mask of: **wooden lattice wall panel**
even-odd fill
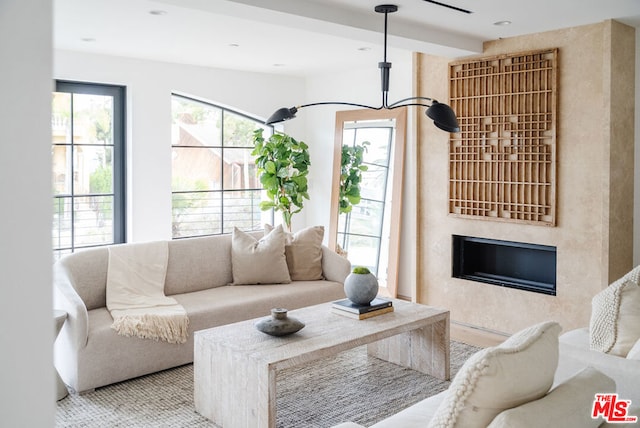
[[[450,62],[450,103],[459,120],[461,132],[450,136],[449,210],[451,214],[466,217],[512,221],[536,224],[555,225],[556,129],[556,87],[557,49]]]

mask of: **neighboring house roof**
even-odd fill
[[[198,124],[188,124],[179,122],[177,125],[179,128],[179,140],[178,145],[199,146],[218,146],[220,143],[219,137],[220,129],[216,127],[214,123]],[[221,147],[208,147],[217,157],[223,157],[223,161],[228,164],[241,163],[253,163],[251,158],[247,159],[247,147],[237,148],[232,146],[224,149],[223,151]],[[185,138],[181,132],[188,134],[192,138]]]

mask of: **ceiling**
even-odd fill
[[[222,68],[300,76],[376,66],[383,56],[384,15],[373,12],[380,0],[54,0],[54,45],[56,49],[79,51]],[[467,13],[423,0],[394,0],[399,10],[388,17],[389,41],[388,60],[417,51],[454,58],[480,53],[483,41],[581,25],[615,19],[635,27],[640,27],[640,0],[438,0],[447,5],[472,12]],[[510,21],[511,25],[493,25],[500,21]]]

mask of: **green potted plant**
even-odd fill
[[[345,214],[351,212],[353,207],[360,203],[361,198],[360,191],[360,184],[362,180],[362,172],[367,171],[369,167],[362,165],[364,153],[367,147],[370,143],[366,141],[359,145],[343,145],[341,157],[341,169],[339,195],[339,214]]]
[[[294,214],[300,212],[303,207],[304,199],[309,199],[307,178],[310,159],[307,144],[283,133],[275,133],[266,140],[263,136],[263,129],[256,129],[253,134],[254,149],[251,154],[256,157],[256,166],[260,181],[266,191],[268,200],[260,202],[260,208],[264,211],[272,208],[282,213],[283,221],[287,229],[291,231],[291,219]]]

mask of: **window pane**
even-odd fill
[[[367,200],[362,200],[361,203],[355,206],[350,214],[349,227],[349,233],[355,234],[379,236],[382,227],[384,203]]]
[[[236,189],[256,189],[261,187],[256,174],[255,160],[251,153],[252,149],[227,148],[223,152],[223,170],[224,174],[223,179],[225,190]]]
[[[393,128],[361,128],[357,130],[356,143],[360,145],[367,140],[370,144],[364,154],[364,162],[367,163],[388,166],[389,162],[390,138]]]
[[[222,184],[221,180],[222,152],[222,148],[202,148],[180,147],[173,147],[172,152],[172,191],[192,191],[215,190],[221,189]]]
[[[197,101],[174,96],[172,99],[172,145],[177,146],[210,147],[220,147],[222,142],[221,125],[222,110],[216,107],[207,105]]]
[[[172,212],[173,216],[172,227],[172,232],[174,238],[215,234],[219,234],[221,230],[221,192],[180,192],[172,194]]]
[[[72,191],[71,180],[72,174],[71,170],[72,166],[70,159],[72,151],[71,146],[67,145],[54,145],[52,148],[52,182],[54,195],[70,195]]]
[[[261,198],[261,191],[241,191],[237,192],[224,192],[224,207],[225,211],[224,218],[224,228],[223,233],[231,233],[234,226],[244,230],[257,230],[262,228],[262,223],[261,218],[262,214],[259,205]]]
[[[52,144],[69,144],[72,142],[71,133],[71,94],[69,93],[53,92],[52,113]]]
[[[384,201],[388,172],[388,168],[372,164],[367,165],[368,169],[362,173],[361,190],[361,197],[380,201]]]
[[[251,148],[253,147],[253,143],[252,139],[254,130],[259,127],[255,121],[229,111],[225,109],[224,116],[224,141],[223,143],[225,147],[240,147]],[[270,135],[266,133],[263,133],[263,135]]]
[[[343,145],[351,146],[354,145],[356,132],[356,129],[349,128],[343,130]]]
[[[88,144],[113,145],[113,96],[85,94],[73,94],[73,136],[74,144]]]
[[[74,243],[76,247],[113,244],[113,196],[89,196],[74,198]]]
[[[380,243],[380,239],[376,237],[368,237],[353,235],[348,235],[346,238],[346,244],[344,248],[348,253],[348,258],[352,265],[364,266],[368,267],[371,272],[378,276],[377,267],[378,251]],[[343,242],[344,235],[338,234],[339,242]]]
[[[72,220],[71,203],[72,199],[69,197],[57,197],[53,199],[53,219],[52,230],[53,248],[72,248],[72,231],[71,224]]]
[[[74,192],[76,195],[81,194],[113,194],[113,151],[112,147],[98,146],[82,146],[74,145]]]

